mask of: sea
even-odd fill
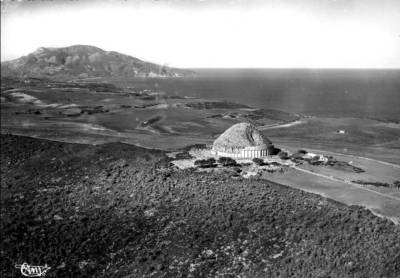
[[[215,100],[222,100],[244,104],[256,108],[276,109],[293,113],[311,116],[326,117],[342,117],[371,118],[386,121],[400,121],[400,69],[192,69],[196,73],[192,76],[181,78],[162,78],[140,79],[127,82],[131,86],[139,88],[150,88],[163,91],[170,95],[185,97],[183,96]]]

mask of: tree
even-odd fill
[[[297,160],[303,160],[303,155],[305,155],[298,152],[293,154],[292,154],[291,158]]]
[[[203,168],[210,168],[218,166],[214,163],[216,162],[214,158],[208,158],[210,159],[196,160],[194,163],[195,165],[200,167]]]
[[[300,149],[300,151],[299,149],[297,153],[302,154],[304,155],[308,153],[306,150]]]
[[[313,157],[308,161],[308,162],[313,165],[321,164],[319,162],[320,157],[318,155]]]
[[[183,152],[176,154],[175,158],[181,160],[187,159],[191,159],[193,158],[187,151],[183,151]]]
[[[281,151],[278,153],[279,158],[283,160],[286,160],[290,158],[287,152]]]
[[[256,165],[261,166],[265,163],[264,162],[263,159],[257,158],[255,158],[252,160]]]
[[[281,151],[281,149],[279,148],[273,147],[273,149],[269,151],[271,152],[268,154],[273,155],[278,155]]]
[[[220,157],[218,161],[218,163],[219,163],[224,166],[226,167],[233,166],[237,166],[237,164],[236,160],[233,159],[229,157]]]

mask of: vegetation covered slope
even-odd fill
[[[325,199],[319,196],[265,181],[232,179],[228,174],[197,173],[191,170],[180,171],[172,169],[162,152],[120,144],[110,144],[95,146],[62,143],[9,135],[1,135],[1,170],[2,234],[1,277],[15,277],[19,274],[13,265],[25,262],[36,265],[48,264],[51,268],[45,277],[239,277],[344,277],[400,277],[400,228],[389,221],[377,217],[360,207],[348,207]]]
[[[67,79],[75,78],[98,77],[114,77],[157,76],[180,76],[192,73],[190,71],[171,68],[146,62],[136,58],[113,51],[105,51],[97,47],[84,45],[73,45],[73,46],[58,48],[49,48],[41,47],[34,52],[20,58],[2,63],[1,68],[2,75],[6,76],[23,77],[47,77]]]

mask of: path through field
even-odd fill
[[[354,186],[362,190],[363,190],[377,194],[384,197],[390,198],[394,200],[400,201],[400,198],[372,190],[362,186],[362,185],[346,180],[341,179],[336,177],[330,176],[325,175],[308,170],[297,167],[293,167],[294,169],[313,175],[320,177],[321,177],[334,181],[345,183],[349,185]]]
[[[393,163],[383,161],[371,158],[367,158],[367,157],[353,155],[349,154],[345,154],[336,152],[327,151],[314,149],[307,149],[313,152],[322,153],[328,153],[334,155],[338,155],[347,157],[361,159],[376,162],[381,164],[391,166],[400,169],[400,165]],[[400,175],[400,170],[399,172],[399,177]]]

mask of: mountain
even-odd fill
[[[48,48],[42,47],[30,54],[17,59],[1,63],[1,72],[2,76],[24,77],[45,77],[59,79],[67,79],[97,77],[178,77],[194,74],[188,70],[177,69],[146,62],[131,56],[112,51],[105,51],[97,47],[84,45],[75,45],[73,46],[58,48]]]

